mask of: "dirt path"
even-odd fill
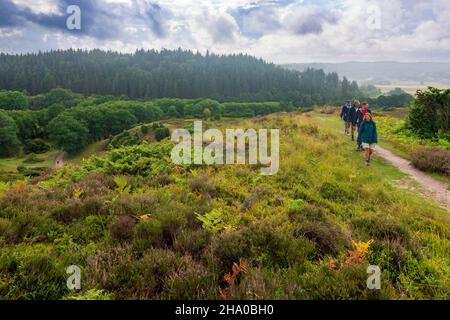
[[[55,164],[53,168],[55,170],[57,170],[64,166],[64,161],[65,152],[60,152],[56,158],[55,160]]]
[[[401,171],[409,175],[413,179],[420,184],[421,187],[417,190],[422,193],[432,198],[436,201],[444,208],[450,212],[450,192],[448,189],[448,185],[431,177],[419,170],[412,167],[409,161],[403,158],[399,157],[395,155],[391,152],[377,145],[375,152],[375,154],[381,157],[390,163],[395,166]]]
[[[386,160],[387,162],[396,167],[402,172],[410,176],[406,179],[410,181],[399,181],[400,186],[412,190],[419,192],[432,199],[443,208],[450,212],[450,192],[448,189],[448,184],[437,180],[433,178],[421,171],[413,167],[408,160],[395,155],[391,152],[377,145],[375,152],[376,155]],[[330,119],[321,119],[321,121],[328,121],[328,125],[335,129],[337,133],[342,134],[343,128],[340,121],[335,123],[332,121],[336,119],[334,117]],[[411,186],[411,181],[416,181],[421,187]]]

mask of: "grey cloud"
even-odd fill
[[[334,25],[338,23],[339,18],[337,14],[330,11],[325,10],[313,9],[306,9],[304,10],[300,10],[299,12],[292,14],[287,17],[285,22],[289,30],[298,35],[317,34],[321,34],[323,31],[323,27],[326,23]]]
[[[144,22],[153,32],[158,37],[162,37],[166,35],[165,19],[167,18],[167,9],[165,16],[160,6],[149,1],[143,1],[146,5],[146,9],[143,17],[136,16],[130,9],[129,5],[117,3],[109,3],[99,0],[59,0],[58,6],[59,12],[50,14],[35,13],[28,8],[18,6],[10,0],[0,0],[0,27],[23,27],[28,23],[33,23],[46,28],[78,35],[85,35],[100,39],[115,39],[119,38],[122,32],[123,22],[131,18],[142,18]],[[65,11],[71,5],[76,5],[80,7],[82,25],[81,30],[68,30],[66,27],[66,20],[68,16]]]

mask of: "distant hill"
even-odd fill
[[[300,63],[283,65],[284,67],[299,71],[303,71],[309,67],[317,69],[322,69],[326,72],[336,72],[340,75],[359,82],[361,84],[387,85],[406,84],[419,86],[440,84],[445,85],[450,85],[450,63],[432,63],[428,62],[412,63],[388,62],[346,62],[344,63]]]

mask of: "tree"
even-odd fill
[[[36,54],[16,55],[3,54],[0,60],[0,87],[9,90],[26,90],[33,95],[42,94],[36,97],[30,97],[31,109],[40,109],[55,103],[62,103],[67,109],[78,105],[82,96],[73,92],[88,95],[94,94],[101,95],[127,96],[134,99],[170,98],[209,98],[221,101],[281,101],[293,93],[298,97],[308,95],[313,99],[312,103],[333,103],[344,98],[349,99],[360,95],[356,82],[351,82],[347,79],[341,81],[336,73],[328,75],[322,70],[308,69],[302,72],[286,69],[253,57],[242,55],[203,55],[184,50],[138,51],[134,54],[126,54],[108,51],[61,50]],[[173,103],[176,107],[180,118],[185,116],[183,108],[177,103]],[[213,116],[217,116],[217,110],[214,105],[206,105],[211,111]],[[197,114],[198,108],[190,108],[200,118],[205,105]],[[27,70],[17,74],[16,70]],[[43,94],[51,89],[49,93]]]
[[[0,110],[0,157],[7,157],[15,155],[19,150],[20,146],[20,142],[17,136],[18,130],[17,126],[12,118],[8,115],[6,111]]]
[[[47,120],[50,121],[61,113],[65,110],[64,106],[61,104],[53,104],[46,109],[47,113]]]
[[[450,133],[450,89],[444,90],[430,87],[427,91],[423,91],[419,90],[417,93],[416,98],[411,105],[408,117],[408,125],[414,132],[423,137],[429,137],[427,138],[435,137],[438,132],[446,133]]]
[[[212,115],[212,114],[209,108],[205,108],[203,111],[203,119],[206,120],[210,119]]]
[[[180,116],[179,112],[178,112],[176,107],[172,105],[172,106],[169,107],[167,114],[168,117],[173,118],[179,118]]]
[[[49,123],[48,128],[50,138],[56,147],[60,148],[65,151],[69,153],[75,153],[80,150],[86,145],[89,140],[89,131],[86,124],[82,121],[76,119],[70,116],[62,114],[58,116]]]
[[[157,128],[155,131],[155,139],[158,141],[160,141],[167,137],[170,137],[170,131],[167,127],[163,127],[161,128]]]
[[[73,107],[81,100],[82,96],[74,93],[70,90],[60,88],[56,88],[51,90],[45,95],[45,105],[48,106],[55,104],[61,104],[65,106],[66,107]]]
[[[22,110],[28,108],[28,100],[26,96],[26,95],[21,92],[15,91],[1,91],[0,94],[0,109],[11,110]]]

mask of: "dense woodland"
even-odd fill
[[[193,98],[208,97],[221,101],[249,101],[292,100],[298,105],[335,103],[345,99],[360,96],[358,83],[339,78],[337,73],[327,74],[321,70],[309,69],[303,72],[289,70],[247,55],[228,55],[202,54],[181,50],[146,51],[140,50],[131,55],[97,50],[90,51],[68,50],[24,55],[0,55],[0,89],[15,90],[25,90],[32,95],[44,93],[59,86],[86,95],[124,95],[133,99],[172,98]]]
[[[170,118],[192,118],[219,119],[223,117],[253,117],[283,111],[294,111],[293,103],[271,102],[232,102],[220,103],[211,99],[187,99],[167,98],[144,101],[108,96],[96,96],[85,98],[81,95],[65,89],[54,89],[45,94],[29,97],[18,91],[8,91],[0,92],[0,143],[1,147],[0,156],[11,156],[17,154],[22,145],[25,153],[38,153],[47,151],[49,147],[44,141],[50,141],[54,146],[70,153],[76,153],[90,143],[116,135],[139,124],[152,122]]]
[[[49,142],[55,147],[71,153],[76,153],[90,143],[116,135],[136,125],[171,118],[195,118],[218,119],[222,117],[251,117],[327,104],[337,105],[348,99],[365,100],[364,95],[373,98],[368,99],[372,107],[396,107],[408,105],[413,97],[401,91],[384,96],[372,97],[370,88],[359,88],[356,82],[341,78],[335,73],[326,74],[323,70],[308,69],[302,72],[288,70],[247,55],[235,55],[221,56],[208,53],[204,55],[183,50],[137,51],[134,55],[100,51],[67,50],[25,55],[0,55],[0,122],[2,126],[0,134],[0,157],[16,155],[22,149],[26,153],[44,152],[50,148]]]

